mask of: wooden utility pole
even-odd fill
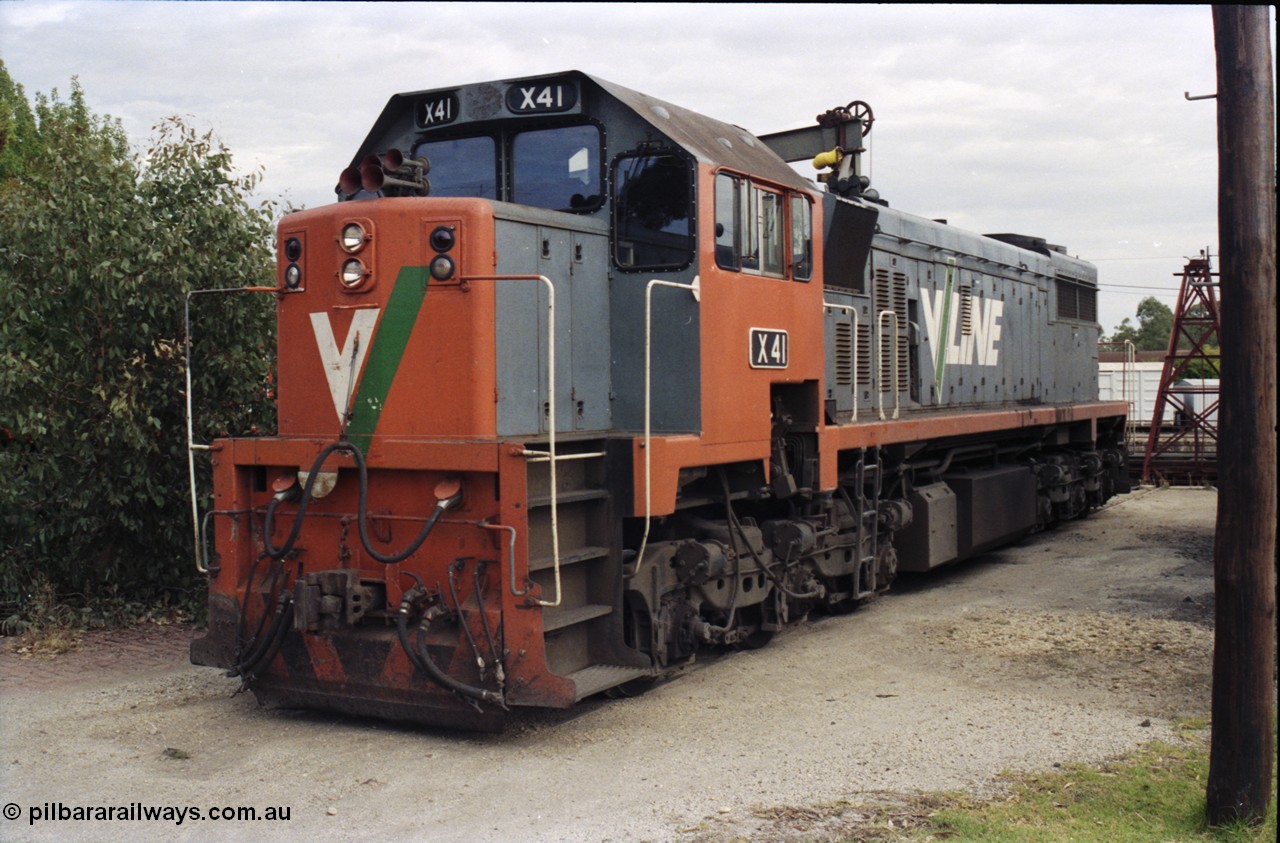
[[[1220,478],[1215,548],[1216,634],[1213,667],[1211,759],[1207,789],[1207,815],[1213,826],[1234,821],[1258,822],[1265,816],[1269,800],[1274,748],[1273,702],[1276,618],[1276,387],[1275,122],[1269,31],[1270,6],[1214,6],[1212,11],[1217,51],[1221,324],[1221,381],[1219,427]]]

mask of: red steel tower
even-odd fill
[[[1219,365],[1217,353],[1220,328],[1217,273],[1211,271],[1207,250],[1197,258],[1190,258],[1185,266],[1146,450],[1142,478],[1144,483],[1160,481],[1183,485],[1213,482],[1217,474],[1217,415],[1219,400]]]

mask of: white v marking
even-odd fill
[[[375,308],[354,311],[352,322],[343,346],[339,349],[333,333],[328,312],[317,312],[310,315],[319,352],[338,419],[342,421],[353,386],[353,379],[359,376],[370,345],[373,332],[380,310]]]

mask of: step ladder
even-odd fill
[[[857,509],[857,535],[856,542],[859,564],[854,583],[854,599],[862,599],[872,595],[880,587],[876,580],[876,567],[879,554],[879,542],[878,519],[883,480],[879,448],[868,448],[859,458],[856,468],[856,487],[859,495],[854,499]],[[867,489],[869,478],[872,482],[872,487],[868,496]]]
[[[531,445],[527,476],[529,579],[538,585],[546,603],[541,609],[548,671],[573,680],[578,700],[653,673],[651,669],[617,664],[621,639],[621,565],[618,557],[617,522],[605,481],[605,454],[601,442],[560,443],[556,456],[554,505],[551,490],[550,456]],[[553,506],[558,543],[558,565],[553,538]]]

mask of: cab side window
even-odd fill
[[[739,179],[724,173],[716,175],[715,186],[715,259],[719,267],[736,271],[741,269],[741,231],[742,211],[740,205],[741,188]]]
[[[719,172],[715,182],[715,260],[720,268],[785,279],[789,273],[797,280],[809,280],[812,273],[812,215],[809,197],[789,193],[756,184],[745,178]]]
[[[753,187],[758,213],[757,229],[758,233],[757,243],[759,259],[759,267],[762,274],[781,277],[784,273],[783,254],[783,214],[782,195]]]
[[[621,269],[672,269],[685,267],[693,261],[694,231],[692,169],[687,161],[672,152],[620,156],[614,164],[614,192],[615,262]]]
[[[793,277],[799,281],[808,281],[812,276],[812,208],[810,200],[805,196],[794,194],[790,196],[791,248],[791,265]]]

